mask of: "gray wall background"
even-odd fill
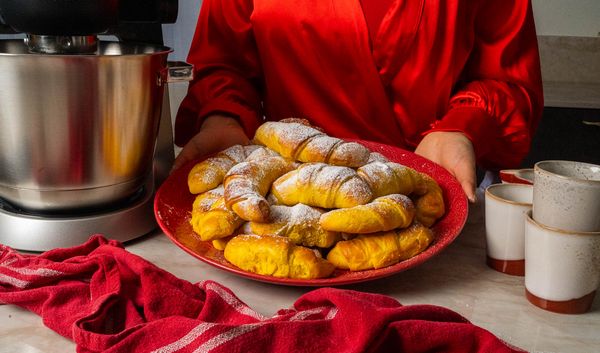
[[[174,50],[170,57],[171,60],[183,60],[186,58],[193,35],[202,0],[179,0],[179,10],[177,20],[175,24],[167,24],[163,25],[163,32],[165,44]]]

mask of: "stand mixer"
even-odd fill
[[[156,228],[153,210],[153,198],[156,187],[167,177],[174,158],[172,131],[167,82],[190,81],[193,71],[190,65],[166,62],[169,48],[163,46],[162,23],[175,23],[178,7],[176,0],[0,0],[0,34],[25,33],[25,39],[0,40],[0,243],[20,250],[43,251],[59,247],[68,247],[86,242],[90,235],[100,233],[111,239],[127,241],[149,233]],[[101,41],[97,35],[113,35],[117,41]]]

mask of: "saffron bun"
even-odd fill
[[[415,208],[412,201],[408,196],[400,194],[389,194],[391,195],[382,196],[367,204],[348,208],[335,209],[323,214],[319,219],[319,223],[322,228],[326,230],[354,234],[362,234],[393,230],[397,228],[406,228],[412,223],[415,215]]]
[[[226,207],[224,197],[224,189],[222,185],[197,196],[196,197],[193,205],[190,223],[195,233],[199,236],[202,241],[210,241],[223,238],[232,235],[244,222],[238,215]]]
[[[443,191],[435,180],[427,175],[423,175],[423,180],[425,181],[426,191],[423,195],[414,195],[414,201],[416,209],[416,219],[425,226],[430,227],[440,218],[445,214],[445,205],[443,195]]]
[[[229,170],[235,165],[243,161],[255,150],[260,147],[256,145],[243,146],[241,145],[234,145],[218,153],[214,156],[206,159],[194,165],[188,174],[188,185],[189,191],[193,194],[199,194],[215,188],[222,183],[224,177]]]
[[[359,167],[367,163],[371,152],[367,148],[360,144],[355,142],[347,142],[338,138],[332,137],[315,128],[304,123],[299,123],[297,119],[280,121],[269,121],[262,124],[257,130],[254,137],[254,143],[266,146],[275,151],[284,157],[302,162],[320,162],[338,166],[355,167]]]
[[[278,277],[304,279],[312,279],[329,277],[335,268],[332,264],[323,258],[318,251],[294,244],[289,238],[270,235],[254,235],[240,234],[229,240],[225,246],[224,255],[225,259],[234,265],[246,271],[263,275],[268,275]]]
[[[279,204],[291,206],[300,203],[315,207],[326,208],[345,208],[365,204],[372,200],[372,192],[368,184],[358,176],[356,170],[348,167],[334,166],[323,163],[304,163],[296,169],[289,172],[276,180],[271,187],[271,193]]]
[[[422,195],[428,190],[422,174],[413,169],[394,162],[383,162],[375,161],[357,169],[357,173],[369,186],[374,197],[378,197],[391,194],[402,194],[406,195],[415,194]]]
[[[267,235],[276,235],[289,238],[295,244],[311,247],[326,248],[333,246],[336,242],[342,238],[341,233],[324,229],[319,222],[324,210],[302,204],[297,204],[293,206],[275,205],[271,206],[271,217],[270,221],[266,223],[254,222],[248,222],[243,225],[241,232],[246,234]]]
[[[269,220],[270,208],[269,202],[265,198],[272,184],[277,178],[293,169],[295,165],[290,161],[278,155],[242,162],[232,167],[225,176],[223,181],[224,189],[224,196],[226,207],[234,212],[242,219],[248,221],[266,222]]]
[[[337,268],[346,269],[353,271],[376,269],[392,265],[401,261],[412,257],[418,254],[427,248],[434,238],[433,232],[427,227],[418,223],[414,223],[409,227],[404,229],[400,229],[372,234],[361,235],[350,240],[340,241],[328,252],[327,259]]]

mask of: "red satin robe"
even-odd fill
[[[543,97],[536,36],[530,2],[525,0],[447,0],[443,1],[403,0],[393,1],[371,40],[360,0],[315,0],[293,1],[261,0],[204,0],[188,59],[195,67],[195,77],[179,110],[175,124],[176,144],[183,145],[198,131],[204,117],[214,113],[224,113],[237,117],[250,137],[263,120],[277,120],[290,117],[306,118],[333,136],[365,139],[414,149],[425,135],[432,131],[462,131],[473,141],[478,163],[487,168],[516,167],[528,152],[532,136],[541,116]]]

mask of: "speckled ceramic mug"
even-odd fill
[[[533,220],[549,227],[570,231],[585,232],[595,232],[600,231],[600,166],[592,164],[573,161],[549,160],[536,163],[534,167],[533,212]]]
[[[526,217],[525,232],[525,278],[526,296],[529,302],[546,310],[560,313],[571,314],[583,313],[589,311],[594,300],[595,294],[600,285],[600,232],[584,232],[566,231],[548,227],[532,219],[530,211]]]
[[[523,276],[525,268],[524,243],[525,221],[526,213],[532,210],[532,185],[509,183],[493,184],[485,189],[485,218],[486,240],[486,262],[489,267],[503,273],[514,275]]]

